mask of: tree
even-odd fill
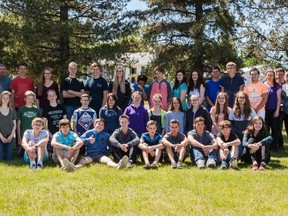
[[[148,9],[141,14],[144,23],[143,33],[144,39],[156,56],[155,65],[162,65],[171,70],[182,68],[189,70],[197,68],[203,71],[208,67],[217,64],[221,64],[225,65],[228,61],[232,61],[240,62],[232,38],[235,32],[235,19],[229,10],[229,6],[226,0],[222,0],[218,1],[208,0],[203,1],[199,0],[147,0]]]
[[[0,30],[3,36],[0,40],[1,60],[11,66],[15,66],[19,61],[24,60],[28,62],[31,66],[31,70],[36,75],[43,67],[48,66],[54,68],[55,72],[61,76],[67,75],[67,66],[68,62],[73,60],[82,65],[88,65],[93,61],[104,59],[109,60],[114,59],[123,52],[130,50],[130,45],[129,37],[137,26],[136,20],[129,19],[130,13],[124,10],[126,5],[129,0],[112,0],[108,1],[102,0],[51,0],[53,1],[41,0],[37,1],[31,0],[4,0],[0,2],[1,18],[0,27],[5,27]]]

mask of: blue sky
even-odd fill
[[[138,0],[131,0],[130,3],[129,2],[127,6],[128,10],[144,9],[148,8],[147,7],[146,3],[142,1]]]

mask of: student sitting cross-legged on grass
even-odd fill
[[[221,169],[227,169],[229,164],[231,168],[235,169],[237,166],[238,146],[239,146],[241,142],[239,138],[235,134],[231,132],[231,122],[227,120],[220,122],[219,126],[221,131],[217,136],[216,140],[219,146],[220,150],[220,158],[222,162],[221,163]]]
[[[252,163],[252,170],[265,170],[266,166],[270,159],[269,146],[273,140],[272,135],[271,137],[269,133],[266,129],[264,121],[262,117],[258,116],[257,116],[252,119],[252,120],[250,124],[244,134],[243,139],[243,145],[245,149],[246,147],[246,154],[247,154],[251,157]]]
[[[29,129],[24,132],[22,140],[22,147],[23,147],[25,151],[24,156],[23,158],[25,163],[29,163],[30,161],[30,170],[39,170],[43,168],[43,160],[47,161],[48,159],[48,153],[46,149],[46,145],[47,145],[49,139],[49,135],[47,130],[42,130],[44,125],[44,121],[40,118],[37,117],[32,120],[32,129]],[[37,160],[37,166],[36,163],[36,158]]]
[[[171,167],[175,169],[176,168],[181,169],[183,168],[182,163],[184,159],[186,151],[186,147],[189,143],[189,141],[184,134],[183,134],[179,132],[180,124],[178,120],[174,119],[171,119],[169,123],[169,128],[170,132],[166,133],[163,138],[162,141],[162,145],[163,143],[166,147],[166,151],[171,162]],[[176,163],[177,160],[177,165]]]
[[[121,127],[115,130],[111,136],[109,140],[111,144],[113,157],[116,162],[120,161],[121,158],[125,155],[129,156],[129,161],[127,165],[127,168],[131,168],[133,163],[135,163],[136,159],[136,153],[135,149],[139,143],[139,138],[136,133],[135,131],[128,127],[130,122],[129,121],[129,116],[125,115],[121,115],[119,118],[119,122]]]
[[[149,120],[147,123],[146,128],[148,132],[142,134],[141,138],[140,139],[140,143],[138,146],[142,151],[142,155],[145,162],[145,165],[142,167],[145,169],[158,169],[158,165],[157,164],[161,156],[162,149],[164,149],[164,147],[161,142],[162,138],[160,134],[156,133],[157,129],[157,123],[153,120]],[[150,160],[148,159],[153,159],[154,161],[150,166]]]
[[[188,132],[188,138],[192,147],[191,150],[191,159],[194,153],[194,157],[197,167],[201,169],[205,168],[205,161],[207,160],[206,166],[212,168],[216,168],[216,162],[217,158],[216,154],[218,147],[218,146],[213,134],[205,129],[205,119],[202,117],[197,117],[194,122],[194,129]]]
[[[59,121],[59,131],[54,134],[52,139],[51,144],[54,149],[54,153],[55,153],[60,164],[62,169],[64,170],[65,168],[63,160],[65,158],[69,161],[74,164],[79,154],[80,149],[83,144],[82,140],[79,138],[77,134],[72,131],[70,131],[70,123],[68,119],[63,119]]]
[[[105,120],[101,118],[98,118],[94,123],[94,129],[89,130],[82,135],[81,138],[83,141],[85,145],[86,149],[85,157],[81,159],[79,163],[76,165],[73,164],[66,159],[63,160],[64,164],[65,167],[67,171],[73,171],[93,162],[93,161],[108,165],[109,166],[114,167],[118,169],[122,169],[126,167],[128,162],[128,158],[126,155],[120,160],[118,164],[112,161],[112,159],[108,157],[111,153],[110,147],[109,144],[109,139],[110,135],[106,132],[102,131],[104,130]]]

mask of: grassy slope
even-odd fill
[[[240,164],[241,169],[237,171],[233,170],[199,170],[188,162],[183,170],[172,170],[167,163],[157,170],[143,170],[141,166],[137,166],[130,170],[118,170],[99,164],[93,164],[74,173],[67,173],[62,171],[56,165],[51,162],[41,171],[30,172],[27,165],[23,165],[21,160],[17,159],[8,164],[0,163],[0,189],[1,193],[0,200],[0,215],[78,215],[82,214],[89,215],[201,215],[205,214],[228,215],[285,215],[288,211],[288,198],[287,194],[288,184],[288,151],[281,153],[274,153],[270,166],[270,170],[253,172],[248,165]]]

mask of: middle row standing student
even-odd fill
[[[166,116],[166,110],[165,112],[162,108],[161,110],[162,98],[163,97],[159,94],[154,94],[153,97],[154,107],[152,107],[148,112],[150,121],[151,120],[152,120],[156,121],[157,125],[157,133],[161,134],[163,137],[164,133],[164,128]]]

